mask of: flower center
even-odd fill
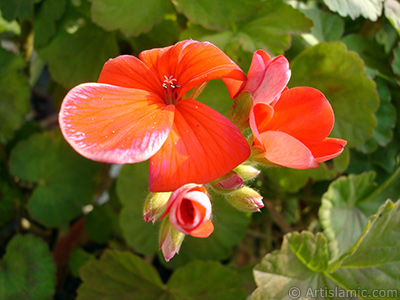
[[[183,199],[181,203],[181,208],[182,218],[183,220],[186,224],[190,225],[193,223],[194,219],[194,214],[195,214],[193,205],[191,201],[187,199]]]
[[[167,104],[174,104],[177,95],[175,90],[181,86],[175,82],[177,81],[172,75],[168,77],[166,76],[164,76],[165,80],[164,80],[162,85],[166,90],[166,96]]]

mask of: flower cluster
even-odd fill
[[[160,232],[160,246],[167,262],[179,251],[184,236],[207,237],[213,232],[212,209],[209,190],[223,195],[230,204],[241,211],[250,212],[259,211],[264,205],[259,193],[243,183],[258,175],[257,164],[303,169],[318,167],[320,163],[335,157],[343,151],[346,141],[327,137],[331,131],[334,123],[333,111],[328,101],[320,91],[309,87],[286,88],[291,75],[287,59],[282,56],[272,58],[263,50],[256,50],[247,76],[226,54],[210,43],[186,40],[169,47],[149,50],[140,53],[139,58],[127,55],[119,56],[106,62],[97,83],[84,83],[72,89],[66,96],[61,107],[59,121],[63,136],[77,152],[92,160],[116,164],[133,163],[150,160],[149,185],[150,193],[145,202],[143,216],[146,221],[162,220]],[[214,79],[222,79],[226,85],[230,96],[234,100],[229,119],[195,99],[201,92],[207,82]],[[242,131],[250,127],[252,134],[247,140],[243,135]]]

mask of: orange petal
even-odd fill
[[[154,49],[141,52],[139,58],[152,70],[159,75],[159,80],[164,81],[164,76],[171,76],[176,79],[176,84],[180,86],[177,97],[179,99],[187,92],[193,88],[200,85],[205,82],[214,79],[221,78],[225,78],[242,82],[247,79],[239,67],[221,50],[209,42],[199,42],[191,40],[187,40],[178,43],[171,47],[166,48]],[[231,95],[237,92],[237,85],[229,83],[228,87],[230,90]]]
[[[344,147],[347,143],[347,141],[341,139],[333,138],[327,138],[319,144],[316,145],[312,147],[310,147],[310,149],[313,154],[313,155],[318,162],[323,162],[333,158],[337,156],[343,152]]]
[[[208,220],[195,229],[191,231],[190,230],[190,235],[196,237],[202,238],[206,238],[211,235],[211,234],[214,230],[214,226],[212,222],[209,220]]]
[[[274,106],[274,115],[264,130],[281,131],[287,133],[300,141],[304,144],[308,146],[314,145],[319,143],[326,138],[332,129],[334,122],[334,117],[332,108],[328,101],[322,93],[314,88],[306,87],[296,87],[283,92],[281,97]]]
[[[226,118],[209,107],[193,99],[185,99],[177,104],[173,129],[161,149],[150,160],[150,178],[149,187],[152,192],[172,191],[187,183],[194,182],[200,184],[210,182],[220,177],[230,171],[249,157],[250,153],[250,149],[246,140],[238,129]]]
[[[147,91],[151,91],[157,94],[162,98],[165,96],[165,91],[159,79],[153,71],[148,68],[145,64],[134,56],[126,55],[122,55],[112,59],[108,60],[103,67],[98,82],[123,87],[146,90]]]
[[[146,160],[159,150],[169,134],[172,127],[174,115],[174,106],[166,106],[158,96],[152,93],[141,90],[124,88],[105,84],[87,83],[73,88],[65,97],[59,115],[60,126],[65,138],[78,153],[92,160],[118,164],[139,162]]]
[[[260,137],[260,133],[264,132],[267,127],[269,122],[272,118],[274,113],[274,109],[269,105],[264,103],[258,103],[252,107],[249,117],[249,122],[256,144],[262,146],[261,140]]]
[[[318,163],[315,161],[313,156],[310,150],[303,144],[299,141],[293,137],[283,132],[275,131],[268,131],[260,134],[261,139],[263,144],[265,148],[265,158],[270,161],[276,164],[291,168],[300,169],[304,169],[317,167]]]

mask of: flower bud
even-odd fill
[[[164,218],[161,224],[160,228],[159,241],[159,245],[164,257],[167,262],[177,253],[178,253],[185,236],[186,235],[175,229],[168,218]]]
[[[245,212],[252,212],[259,211],[260,208],[264,207],[263,200],[262,202],[263,197],[257,192],[251,188],[244,185],[243,187],[225,196],[226,200],[234,207],[239,210]]]
[[[212,209],[210,200],[208,196],[207,191],[203,185],[191,184],[187,184],[174,191],[168,201],[166,210],[162,218],[168,214],[170,222],[171,222],[175,229],[185,234],[189,234],[195,237],[200,237],[204,238],[209,236],[213,232],[214,227],[210,219]]]
[[[234,124],[242,131],[249,127],[249,116],[251,108],[253,104],[253,99],[250,93],[246,91],[239,93],[238,97],[235,98],[232,106],[228,116],[229,120]]]
[[[214,181],[210,183],[210,184],[216,192],[223,194],[229,193],[243,186],[243,180],[235,171],[231,171]]]
[[[145,201],[143,209],[143,217],[145,222],[147,222],[152,221],[153,223],[159,219],[162,216],[166,209],[168,200],[171,194],[171,192],[158,193],[154,193],[150,192],[146,198]]]
[[[259,175],[260,172],[261,171],[254,167],[255,166],[244,164],[242,164],[237,167],[234,170],[237,174],[239,176],[243,179],[243,181],[251,180],[252,179]]]

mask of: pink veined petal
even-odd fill
[[[343,152],[344,147],[347,143],[347,141],[341,139],[333,138],[327,138],[320,143],[314,146],[310,147],[310,150],[315,158],[315,160],[319,162],[323,162],[331,159],[337,156]]]
[[[60,127],[65,138],[78,153],[90,159],[103,162],[120,164],[140,162],[148,159],[158,151],[167,138],[171,130],[174,117],[174,106],[166,106],[157,95],[146,91],[119,87],[105,84],[91,83],[86,83],[73,88],[66,96],[62,105],[59,116]]]
[[[165,90],[162,86],[162,83],[152,70],[136,57],[128,55],[122,55],[113,59],[109,59],[104,65],[99,78],[98,83],[104,83],[123,87],[146,90],[157,94],[161,98],[165,98]]]
[[[285,132],[299,140],[308,147],[319,143],[326,138],[333,128],[334,120],[334,116],[332,108],[330,104],[323,94],[319,90],[308,87],[296,87],[283,92],[280,98],[274,106],[274,115],[264,130],[280,131]]]
[[[246,140],[238,129],[228,119],[204,104],[192,99],[186,99],[177,104],[173,129],[162,147],[150,160],[150,178],[149,187],[152,192],[172,191],[189,182],[203,183],[207,183],[220,177],[228,172],[247,159],[250,154],[250,149]]]
[[[190,235],[196,237],[202,238],[206,238],[211,235],[211,234],[214,230],[214,226],[210,219],[208,220],[200,225],[200,226],[190,232]]]
[[[254,92],[260,85],[264,77],[266,69],[268,65],[268,61],[271,59],[269,55],[263,50],[256,50],[258,51],[254,52],[250,67],[247,76],[248,80],[246,84],[246,88],[245,89],[251,92]]]
[[[320,166],[315,160],[310,150],[303,144],[299,141],[293,137],[283,132],[275,131],[268,131],[260,134],[261,139],[265,148],[265,158],[270,161],[276,164],[291,168],[300,169],[314,168]]]
[[[262,133],[268,125],[269,122],[272,118],[274,114],[274,110],[270,105],[263,103],[258,103],[252,107],[249,117],[249,122],[254,138],[255,143],[258,145],[263,147],[263,146],[261,142],[260,133]]]
[[[235,80],[241,82],[247,79],[239,67],[221,50],[209,42],[199,42],[191,40],[187,40],[178,43],[171,47],[165,48],[155,49],[144,51],[139,55],[140,59],[152,70],[159,75],[160,80],[163,81],[165,76],[171,76],[176,79],[176,83],[181,87],[177,90],[177,99],[179,99],[187,92],[193,88],[213,79],[224,78]],[[231,90],[231,95],[237,91],[237,85],[233,85],[229,84],[228,86]]]
[[[263,103],[270,104],[279,97],[282,92],[285,88],[290,78],[291,72],[289,68],[289,64],[287,60],[284,56],[278,56],[268,61],[265,67],[265,73],[263,77],[261,82],[256,90],[249,90],[253,95],[254,103]],[[252,78],[248,77],[247,85],[251,85]],[[244,90],[248,90],[246,86]]]

